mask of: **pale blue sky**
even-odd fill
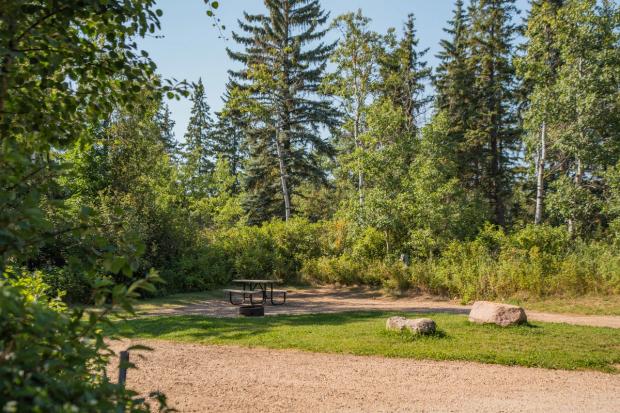
[[[195,81],[201,76],[205,85],[208,101],[213,111],[221,109],[221,98],[227,78],[227,70],[234,66],[226,54],[225,47],[236,48],[235,42],[218,38],[219,32],[212,25],[214,20],[206,15],[206,6],[202,0],[158,0],[158,7],[163,10],[161,37],[151,37],[140,42],[140,46],[148,51],[158,66],[159,73],[168,78],[184,79]],[[323,9],[331,11],[331,17],[361,8],[364,14],[372,19],[371,29],[383,33],[390,27],[401,29],[408,13],[414,13],[421,47],[430,49],[426,59],[433,68],[436,63],[435,55],[438,50],[439,39],[446,37],[442,29],[451,16],[454,0],[322,0]],[[262,0],[221,0],[217,15],[226,28],[225,33],[230,39],[230,31],[237,29],[237,19],[242,17],[242,11],[257,12],[264,10]],[[176,122],[175,132],[177,140],[182,140],[190,113],[191,105],[187,99],[169,102],[173,117]],[[517,0],[517,5],[523,10],[527,8],[528,0]],[[335,39],[336,32],[329,35],[329,40]]]

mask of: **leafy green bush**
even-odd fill
[[[59,294],[63,294],[63,300],[69,304],[78,303],[88,303],[92,300],[91,293],[91,282],[83,272],[75,271],[65,267],[50,267],[42,272],[42,279],[50,288],[50,295],[55,296]]]
[[[80,310],[68,310],[61,307],[50,308],[43,295],[39,295],[45,287],[39,274],[27,281],[15,282],[16,286],[11,286],[5,281],[0,281],[0,408],[4,412],[110,412],[114,411],[137,412],[152,412],[150,405],[136,398],[136,393],[110,381],[105,374],[111,353],[103,339],[102,326],[106,322],[105,311],[85,314]],[[129,290],[115,287],[111,296],[112,301],[126,304],[125,297]],[[167,411],[164,397],[159,395],[160,411]],[[104,282],[99,285],[101,293],[112,287]],[[106,300],[107,293],[99,295],[99,304]]]

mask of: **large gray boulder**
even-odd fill
[[[386,323],[386,328],[389,330],[401,332],[407,330],[414,334],[426,335],[435,333],[436,329],[436,325],[433,320],[428,318],[408,319],[404,317],[395,316],[397,317],[390,317]]]
[[[469,321],[474,323],[483,324],[491,323],[501,326],[507,326],[525,323],[528,321],[524,309],[518,306],[484,301],[476,301],[473,305],[469,315]]]

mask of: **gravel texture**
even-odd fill
[[[457,362],[422,361],[376,357],[309,353],[295,350],[277,350],[177,343],[155,340],[126,341],[112,343],[112,348],[119,351],[132,344],[146,344],[155,350],[140,357],[132,351],[131,360],[139,369],[129,371],[127,385],[143,394],[157,389],[168,395],[170,405],[182,412],[220,412],[243,411],[280,412],[575,412],[620,412],[620,375],[591,372],[575,372]],[[111,365],[111,374],[117,366]]]

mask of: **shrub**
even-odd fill
[[[365,266],[358,261],[347,255],[342,255],[339,257],[321,257],[317,259],[307,260],[301,270],[303,280],[315,283],[342,284],[345,285],[372,284],[371,280],[364,278]]]
[[[105,375],[110,353],[103,339],[102,330],[104,320],[100,314],[90,313],[86,316],[79,310],[50,309],[41,295],[35,301],[22,285],[12,286],[0,280],[0,407],[3,412],[110,412],[114,411],[137,412],[151,412],[149,405],[136,399],[136,393],[110,381]],[[122,299],[122,291],[117,289],[113,300]],[[159,411],[168,411],[164,403]],[[162,395],[160,401],[165,402]]]

